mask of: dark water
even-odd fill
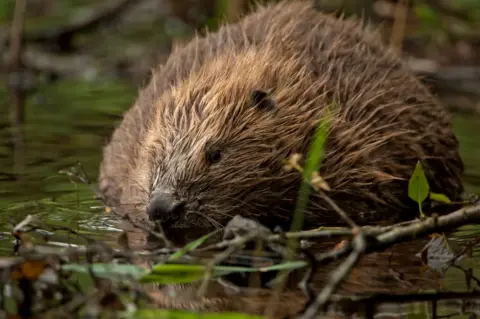
[[[19,222],[28,214],[38,215],[46,222],[77,228],[82,232],[97,236],[112,229],[108,223],[108,217],[102,213],[101,203],[94,199],[92,191],[84,184],[71,182],[69,177],[59,172],[80,162],[91,180],[95,182],[99,162],[101,158],[101,148],[105,143],[115,124],[134,99],[135,89],[127,84],[108,79],[102,79],[97,81],[85,82],[65,81],[39,88],[38,92],[28,99],[26,107],[25,143],[22,159],[23,164],[21,180],[14,180],[14,154],[16,147],[12,144],[11,132],[8,122],[7,96],[5,91],[0,91],[0,104],[2,116],[0,126],[0,231],[11,231],[11,222]],[[0,254],[10,254],[12,240],[7,236],[0,243]],[[76,238],[69,236],[68,241],[75,242]],[[58,242],[66,242],[67,238],[59,238]]]
[[[103,213],[101,203],[95,200],[92,192],[87,185],[71,182],[68,176],[59,174],[59,171],[80,162],[92,181],[96,180],[97,169],[101,158],[101,150],[114,125],[134,100],[136,91],[132,86],[112,79],[100,79],[90,82],[82,82],[69,80],[39,88],[37,93],[28,98],[26,112],[25,143],[23,153],[19,155],[24,165],[21,169],[23,178],[19,180],[14,180],[14,151],[8,119],[7,91],[0,90],[0,120],[0,233],[0,256],[12,255],[13,239],[9,234],[13,225],[19,222],[28,214],[38,215],[49,224],[68,226],[94,238],[110,239],[120,230],[113,227],[108,215]],[[461,152],[466,165],[465,183],[469,192],[480,193],[480,118],[469,115],[456,115],[454,123],[455,131],[461,142]],[[401,305],[395,303],[383,306],[383,313],[396,316],[423,317],[430,316],[425,303]],[[423,246],[413,247],[408,245],[396,249],[397,259],[396,269],[403,269],[402,258],[406,264],[418,263],[420,258],[414,254],[421,250]],[[453,269],[448,271],[443,281],[445,290],[465,291],[465,275],[460,271]],[[354,289],[360,291],[367,289],[366,282],[374,276],[379,283],[383,280],[377,268],[381,255],[366,260],[366,267],[371,275]],[[57,232],[49,241],[53,244],[85,244],[82,239],[67,233]],[[458,240],[465,241],[480,235],[480,226],[470,226],[462,229],[456,236]],[[452,314],[461,310],[457,301],[450,301],[442,308],[442,314]],[[467,267],[473,269],[475,274],[480,278],[480,258],[474,258],[467,261]],[[471,305],[480,314],[480,303]],[[388,283],[382,290],[388,291]],[[460,316],[467,318],[468,314]]]

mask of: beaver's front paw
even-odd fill
[[[238,236],[243,236],[247,235],[252,234],[252,232],[256,233],[260,237],[265,237],[271,235],[272,233],[270,230],[258,222],[251,219],[245,218],[239,215],[236,215],[229,221],[225,227],[223,237],[225,240],[232,239]]]

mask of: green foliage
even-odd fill
[[[11,17],[13,14],[15,0],[4,0],[0,1],[0,23],[3,23],[11,19]]]
[[[311,190],[310,181],[314,172],[319,170],[322,161],[324,156],[325,146],[331,125],[331,112],[329,108],[326,109],[326,114],[319,123],[314,135],[307,157],[304,169],[303,176],[304,180],[300,188],[291,228],[291,231],[297,231],[302,228],[304,213],[307,206]]]
[[[206,270],[206,267],[202,265],[174,264],[158,264],[153,268],[151,272],[141,277],[140,281],[144,283],[172,284],[186,283],[190,283],[202,279]]]
[[[168,284],[189,283],[203,279],[208,267],[204,265],[194,264],[158,264],[153,267],[152,271],[144,275],[140,279],[140,281],[146,283]],[[306,262],[300,261],[292,261],[272,266],[255,268],[247,267],[223,266],[214,266],[212,269],[212,277],[219,277],[234,273],[271,272],[269,271],[290,270],[301,268],[307,266]]]
[[[10,296],[5,296],[4,300],[3,301],[3,306],[6,311],[10,314],[17,314],[17,304],[15,300],[15,299]]]
[[[463,12],[467,13],[470,21],[475,23],[478,22],[480,13],[480,2],[477,0],[456,0],[454,1],[449,1],[449,4],[453,9],[462,11]]]
[[[211,237],[215,232],[213,232],[203,236],[196,240],[189,243],[179,250],[170,256],[168,260],[171,261],[169,262],[174,261],[178,259],[187,253],[194,250],[204,243],[207,239]]]
[[[420,28],[422,32],[428,32],[437,29],[442,29],[442,21],[440,15],[433,9],[429,6],[425,4],[417,4],[414,8],[416,14],[420,20],[421,23]]]
[[[21,183],[13,183],[8,179],[0,178],[0,195],[3,200],[0,206],[12,206],[12,204],[52,197],[62,200],[51,205],[43,205],[34,212],[25,210],[5,213],[1,217],[7,221],[10,215],[20,219],[23,214],[47,210],[52,212],[52,217],[68,221],[79,209],[91,211],[90,206],[79,204],[85,200],[92,201],[92,191],[85,185],[74,186],[65,175],[58,174],[59,170],[74,165],[78,161],[82,163],[90,178],[94,183],[100,160],[102,148],[115,123],[134,100],[135,88],[121,81],[100,77],[94,81],[86,81],[67,79],[50,84],[40,84],[36,93],[28,97],[26,102],[25,147],[26,151],[24,155],[25,167],[25,180]],[[0,166],[4,174],[12,174],[13,167],[12,162],[11,133],[7,124],[8,116],[0,117]],[[0,81],[0,113],[8,114],[8,100],[5,88]],[[58,206],[71,208],[72,212],[58,212]]]
[[[419,160],[416,165],[413,173],[409,181],[408,194],[410,198],[418,203],[421,217],[425,217],[422,210],[422,205],[423,201],[427,198],[429,191],[429,185],[427,180],[422,166]]]
[[[126,264],[106,264],[98,263],[89,265],[87,264],[68,264],[62,265],[62,270],[66,271],[84,273],[88,273],[92,272],[95,276],[114,280],[118,280],[120,278],[138,278],[143,275],[148,271],[138,266]]]
[[[323,160],[325,147],[326,142],[331,123],[331,119],[329,115],[321,121],[315,133],[311,147],[308,154],[304,170],[304,178],[311,179],[312,174],[320,168],[321,161]]]
[[[156,264],[150,272],[143,268],[135,265],[125,264],[106,264],[99,263],[90,265],[76,264],[67,264],[62,266],[62,271],[74,272],[88,274],[93,273],[96,277],[107,278],[113,280],[119,280],[128,278],[140,281],[144,283],[172,284],[185,283],[189,283],[203,279],[208,267],[204,265],[196,264]],[[292,270],[304,267],[307,265],[304,261],[294,261],[266,267],[250,268],[252,267],[218,266],[213,266],[213,277],[219,277],[233,273],[241,273],[264,272],[283,270]]]
[[[446,195],[438,193],[430,192],[429,196],[431,197],[429,198],[435,201],[444,203],[449,204],[453,203],[451,201]]]
[[[408,194],[411,199],[418,203],[420,215],[423,219],[424,215],[422,209],[422,204],[428,197],[432,200],[449,204],[451,201],[446,195],[438,193],[430,192],[430,188],[422,165],[419,160],[416,164],[414,171],[409,181],[408,188]]]

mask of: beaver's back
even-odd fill
[[[105,149],[100,178],[101,189],[112,203],[130,203],[139,190],[131,182],[131,172],[136,167],[142,139],[155,111],[156,102],[164,92],[194,74],[208,63],[222,56],[240,54],[246,49],[260,51],[274,48],[275,55],[282,59],[296,59],[309,70],[313,86],[318,87],[318,93],[339,106],[327,144],[322,174],[333,189],[332,196],[340,202],[357,203],[352,209],[360,212],[364,220],[370,219],[365,212],[377,213],[389,208],[408,208],[407,183],[417,160],[422,160],[432,191],[446,194],[453,199],[458,199],[463,190],[460,178],[463,167],[458,151],[458,142],[452,132],[449,116],[424,87],[407,69],[400,59],[386,49],[376,36],[365,33],[355,21],[338,20],[315,11],[308,0],[264,7],[235,24],[222,27],[218,32],[209,34],[203,38],[195,38],[187,45],[174,51],[164,65],[154,69],[150,83],[141,92],[134,106],[128,112]],[[300,118],[306,115],[299,113],[294,115]],[[306,136],[309,132],[296,132]],[[304,121],[316,121],[307,117]],[[305,137],[307,146],[310,137]]]

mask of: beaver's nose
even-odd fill
[[[150,220],[154,221],[167,222],[172,222],[181,218],[184,213],[184,209],[185,203],[176,199],[172,193],[159,190],[155,190],[151,195],[147,210]]]

